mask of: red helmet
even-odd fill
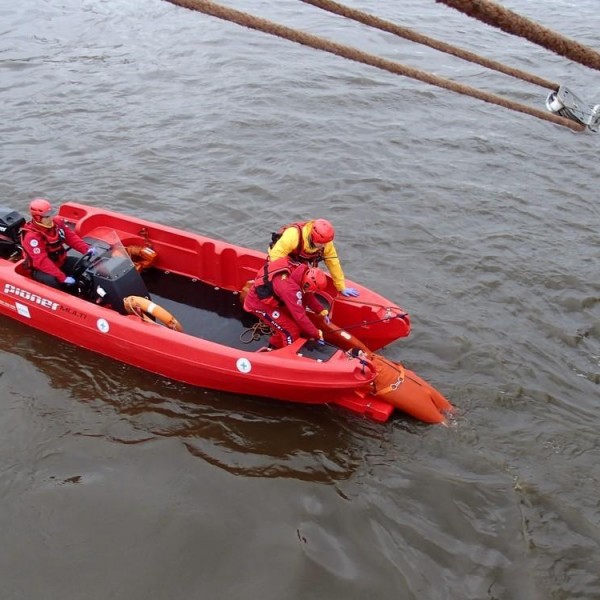
[[[335,234],[334,228],[328,220],[322,219],[318,219],[313,222],[311,234],[311,239],[314,244],[325,244],[333,241]]]
[[[306,293],[314,292],[325,289],[327,285],[327,277],[323,271],[314,267],[306,269],[302,279],[302,290]]]
[[[53,212],[52,206],[48,200],[43,198],[36,198],[31,201],[29,208],[31,215],[36,222],[40,220],[43,217],[51,216]]]

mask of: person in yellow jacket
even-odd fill
[[[342,295],[355,297],[359,295],[359,291],[351,287],[346,287],[345,278],[333,241],[335,235],[335,231],[331,223],[325,219],[316,219],[311,221],[292,223],[283,227],[276,233],[272,234],[272,242],[268,250],[269,260],[273,261],[287,256],[294,261],[308,264],[317,268],[319,261],[324,261],[330,273],[336,288]]]

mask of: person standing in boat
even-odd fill
[[[67,255],[67,249],[72,247],[82,254],[94,255],[95,249],[87,244],[84,240],[67,226],[62,218],[53,215],[54,211],[49,201],[43,198],[36,198],[31,201],[29,209],[32,218],[30,222],[24,225],[21,231],[22,247],[33,278],[37,281],[58,289],[73,286],[76,282],[71,270],[79,258]]]
[[[335,287],[342,295],[354,297],[359,296],[359,291],[351,287],[346,287],[344,274],[333,241],[336,233],[333,226],[327,219],[317,219],[309,221],[293,223],[285,226],[276,233],[272,233],[272,241],[268,250],[269,260],[275,260],[288,256],[295,262],[301,262],[316,267],[320,261],[324,261],[332,277]]]
[[[269,261],[258,271],[244,302],[244,310],[256,315],[271,328],[273,332],[268,342],[272,348],[281,348],[292,343],[300,337],[322,341],[323,337],[322,331],[315,326],[306,314],[306,307],[327,318],[328,311],[317,299],[315,292],[325,289],[327,282],[326,274],[319,269],[305,264],[292,263],[289,258],[285,257],[280,259]]]

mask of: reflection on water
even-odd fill
[[[317,481],[331,481],[348,478],[360,463],[370,438],[380,438],[382,426],[359,419],[335,408],[284,403],[194,388],[130,367],[52,339],[20,324],[1,319],[0,324],[0,350],[16,354],[29,361],[46,376],[51,387],[65,390],[75,399],[91,407],[106,419],[109,406],[114,414],[106,431],[94,432],[89,423],[79,423],[80,435],[104,437],[115,442],[127,444],[143,443],[157,437],[172,437],[182,442],[190,453],[232,473],[264,477],[287,477]],[[315,462],[315,456],[320,456],[322,460]]]

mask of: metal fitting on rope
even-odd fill
[[[600,104],[593,106],[587,105],[568,89],[564,86],[560,86],[558,91],[554,91],[549,94],[546,100],[546,106],[549,111],[584,125],[592,132],[598,132],[600,129]]]

